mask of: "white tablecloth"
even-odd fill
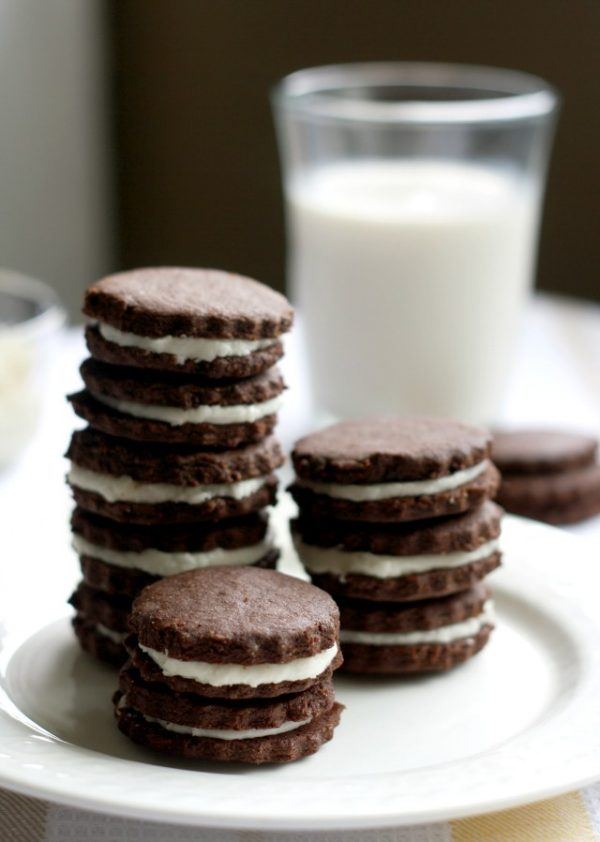
[[[46,385],[47,401],[42,423],[34,441],[14,466],[0,475],[0,509],[3,527],[0,538],[0,617],[17,618],[23,606],[16,604],[13,595],[28,582],[37,581],[35,598],[62,605],[78,573],[75,555],[56,549],[69,546],[68,521],[70,501],[62,479],[67,465],[62,458],[75,419],[63,396],[80,385],[76,366],[85,353],[80,331],[65,331]],[[600,309],[595,306],[540,297],[530,309],[521,349],[504,410],[504,420],[513,423],[552,425],[588,430],[600,437]],[[84,840],[213,840],[217,842],[293,839],[299,836],[252,833],[244,834],[169,827],[90,814],[21,797],[0,790],[0,838],[17,842]],[[600,838],[600,788],[592,787],[579,794],[562,798],[499,816],[497,827],[513,828],[498,835],[487,819],[368,834],[362,833],[326,834],[317,838],[331,840],[376,840],[380,842],[432,842],[440,840],[497,839],[563,840]],[[298,338],[291,337],[284,367],[289,388],[279,430],[286,448],[312,425],[307,381]],[[569,529],[600,547],[600,518]],[[544,835],[551,825],[553,835]]]

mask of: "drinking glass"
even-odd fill
[[[474,422],[492,423],[499,409],[517,343],[520,319],[534,278],[541,202],[558,101],[557,93],[540,78],[514,71],[474,66],[403,63],[365,63],[305,69],[286,77],[272,93],[283,173],[288,237],[288,272],[292,298],[298,307],[309,364],[312,393],[317,410],[339,417],[381,413],[446,416]]]

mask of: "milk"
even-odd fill
[[[535,190],[512,172],[475,165],[422,159],[401,161],[367,161],[329,165],[292,181],[287,190],[292,292],[304,325],[316,407],[341,417],[387,412],[450,416],[477,422],[491,422],[498,408],[518,333],[519,320],[532,276],[536,242],[538,197]]]

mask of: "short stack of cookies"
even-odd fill
[[[507,511],[555,525],[573,524],[600,515],[600,464],[598,460],[598,440],[594,437],[581,432],[543,428],[497,430],[494,435],[493,458],[502,475],[502,482],[497,499]]]
[[[493,627],[491,595],[483,579],[501,563],[498,543],[502,510],[491,501],[498,488],[499,474],[490,460],[491,436],[483,430],[448,420],[374,418],[336,424],[298,441],[291,455],[297,477],[290,490],[299,507],[299,517],[292,522],[293,539],[300,559],[315,584],[334,595],[341,612],[341,637],[345,670],[357,673],[404,673],[446,670],[463,662],[485,647]]]
[[[258,764],[288,762],[313,754],[332,737],[343,707],[336,702],[331,673],[341,664],[338,609],[330,596],[302,580],[273,571],[248,567],[195,570],[160,581],[146,588],[134,602],[129,625],[133,632],[126,643],[130,658],[119,674],[119,689],[114,698],[117,725],[131,740],[158,752],[190,758]]]
[[[70,600],[75,607],[74,628],[83,648],[102,659],[119,664],[125,658],[124,642],[132,599],[146,586],[165,576],[214,565],[274,567],[278,554],[269,537],[266,507],[275,501],[277,482],[274,472],[283,462],[280,446],[272,435],[284,384],[274,365],[283,353],[281,338],[292,324],[292,310],[284,297],[254,280],[213,270],[158,268],[121,273],[103,279],[87,289],[83,311],[90,320],[85,336],[91,356],[81,367],[85,389],[69,397],[76,413],[90,425],[74,433],[66,456],[72,461],[68,479],[76,504],[72,519],[73,543],[80,558],[83,579]]]

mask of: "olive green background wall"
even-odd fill
[[[600,68],[600,2],[594,0],[325,0],[115,0],[108,4],[115,112],[115,138],[118,161],[118,263],[124,267],[162,263],[221,266],[255,276],[281,288],[284,283],[284,231],[277,155],[267,92],[280,77],[300,67],[326,63],[372,60],[421,60],[480,63],[525,70],[545,77],[562,91],[564,102],[551,165],[538,276],[541,288],[600,299],[599,261],[600,243],[600,122],[598,111]]]

